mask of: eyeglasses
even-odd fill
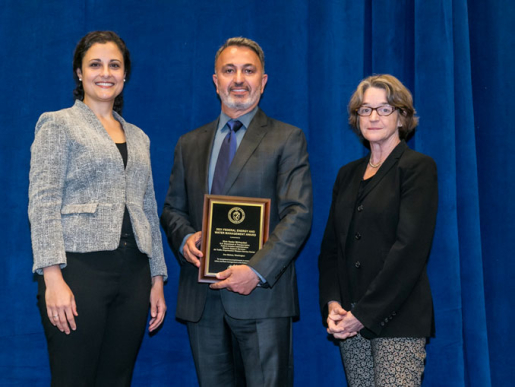
[[[374,108],[367,106],[361,106],[360,108],[356,109],[356,113],[360,116],[367,117],[371,115],[373,110],[377,110],[376,111],[379,116],[388,116],[392,114],[397,108],[389,105],[385,105]]]

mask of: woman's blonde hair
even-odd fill
[[[370,76],[361,81],[351,98],[348,106],[349,120],[350,125],[361,139],[363,138],[359,127],[359,116],[357,113],[357,109],[362,106],[364,94],[367,89],[371,87],[385,90],[388,104],[396,108],[399,112],[399,117],[401,124],[399,128],[399,135],[400,139],[405,139],[410,136],[418,124],[418,117],[415,116],[416,112],[413,105],[413,99],[410,92],[396,77],[386,74],[375,75]]]

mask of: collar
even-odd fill
[[[78,99],[76,99],[74,105],[74,107],[78,108],[81,112],[90,118],[98,119],[93,111],[82,101]],[[121,124],[125,131],[125,121],[122,116],[115,111],[113,109],[113,115],[116,120]]]
[[[246,129],[248,128],[252,120],[256,114],[258,110],[258,106],[256,106],[253,110],[237,118],[236,120],[240,121]],[[229,121],[233,118],[231,118],[223,112],[221,112],[219,119],[217,130],[218,131],[222,130],[226,125],[228,121]]]

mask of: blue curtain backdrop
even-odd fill
[[[134,65],[133,76],[126,88],[124,118],[144,129],[152,141],[152,160],[158,204],[161,208],[166,193],[174,147],[180,135],[216,118],[220,108],[211,79],[215,51],[230,36],[245,36],[258,41],[264,49],[269,80],[261,106],[268,115],[303,128],[308,138],[314,185],[315,211],[311,236],[297,262],[301,308],[301,319],[294,324],[295,386],[345,385],[338,349],[327,339],[318,310],[317,257],[329,207],[332,185],[340,166],[365,154],[365,150],[347,127],[346,105],[359,80],[373,73],[393,73],[412,90],[421,125],[409,146],[433,157],[438,164],[440,199],[437,227],[429,268],[435,304],[437,332],[429,344],[424,386],[509,386],[515,379],[514,331],[511,327],[514,317],[515,194],[513,153],[509,151],[515,141],[512,118],[515,48],[515,2],[508,0],[405,0],[265,0],[244,2],[233,0],[123,0],[3,0],[0,6],[0,187],[0,226],[4,248],[0,263],[0,385],[25,386],[48,386],[50,377],[45,341],[36,304],[36,283],[31,272],[32,263],[27,208],[29,158],[34,126],[41,113],[72,106],[72,53],[77,41],[90,30],[109,29],[119,33],[130,48]],[[134,386],[197,386],[185,327],[173,319],[179,268],[166,246],[170,278],[165,290],[170,313],[157,335],[145,337],[134,374]]]

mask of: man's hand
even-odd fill
[[[244,295],[250,294],[256,287],[260,281],[256,273],[247,265],[236,265],[230,267],[226,270],[218,273],[216,277],[222,281],[210,285],[210,288],[215,289],[221,289],[226,288],[231,291]]]
[[[199,258],[203,257],[203,253],[199,250],[201,245],[202,232],[199,231],[189,237],[183,247],[183,255],[188,262],[194,265],[198,268],[200,267],[200,262]]]

